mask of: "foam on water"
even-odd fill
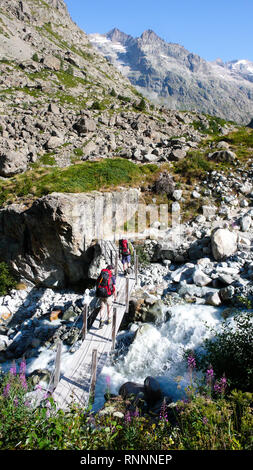
[[[144,324],[125,354],[118,358],[114,364],[110,364],[103,368],[102,372],[97,382],[94,406],[94,410],[99,409],[104,404],[104,394],[110,380],[110,391],[117,394],[119,389],[122,384],[128,381],[136,382],[142,384],[147,376],[153,376],[158,380],[164,393],[170,396],[174,401],[182,397],[189,380],[186,362],[183,357],[185,349],[192,349],[201,348],[204,339],[211,336],[211,328],[218,330],[223,320],[221,314],[223,309],[204,305],[195,305],[187,304],[185,305],[178,305],[170,308],[171,316],[170,320],[159,325]],[[180,381],[180,389],[178,386]]]

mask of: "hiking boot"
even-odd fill
[[[111,323],[111,319],[110,318],[106,320],[106,324],[109,325]]]
[[[104,326],[104,322],[101,318],[99,321],[99,329],[102,328],[103,324]]]

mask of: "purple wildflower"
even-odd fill
[[[38,383],[35,387],[35,390],[42,391],[42,386],[39,384]]]
[[[11,368],[10,369],[10,374],[14,376],[15,376],[17,372],[16,365],[15,361],[14,361]]]
[[[110,376],[106,376],[106,383],[108,387],[110,386],[110,382],[111,382]]]
[[[214,385],[214,390],[216,393],[220,393],[221,391],[220,385],[218,381],[216,381]]]
[[[214,372],[211,366],[210,365],[210,369],[207,369],[207,379],[212,379],[213,375],[214,377]]]
[[[214,372],[212,367],[211,364],[208,370],[207,368],[206,377],[207,383],[210,388],[212,387],[212,381],[214,376]]]
[[[188,366],[191,370],[192,369],[196,368],[196,362],[194,357],[192,353],[188,356],[187,363],[188,361]]]
[[[135,412],[133,414],[134,417],[139,417],[139,412],[137,408],[136,408]]]
[[[162,406],[161,405],[160,417],[159,417],[161,421],[164,421],[168,422],[167,411],[166,413],[167,409],[165,400],[164,399]]]
[[[3,396],[6,397],[8,396],[10,391],[10,387],[11,387],[9,383],[5,386],[3,393]]]
[[[26,362],[24,357],[21,362],[19,371],[20,375],[24,375],[26,371]]]
[[[219,380],[221,381],[216,381],[214,385],[214,391],[217,393],[224,394],[227,386],[227,380],[225,376],[225,375]]]
[[[207,425],[208,423],[208,419],[205,417],[203,417],[202,421],[204,425]]]
[[[129,411],[127,411],[125,415],[125,420],[126,424],[130,424],[131,422],[131,415]]]
[[[26,378],[24,374],[23,374],[21,375],[20,376],[20,381],[22,386],[26,391],[27,389],[27,385]]]
[[[18,403],[18,399],[16,396],[13,401],[14,404],[17,408],[19,401]]]

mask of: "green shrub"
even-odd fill
[[[235,392],[228,400],[223,399],[212,400],[203,396],[196,395],[188,403],[182,402],[178,402],[178,419],[179,431],[177,432],[175,441],[179,450],[247,450],[252,449],[251,430],[253,422],[251,413],[252,399],[252,394],[243,394],[243,405],[241,398],[240,416],[237,411],[238,398]]]
[[[220,133],[220,127],[224,126],[227,122],[225,120],[217,117],[207,115],[208,123],[207,127],[202,121],[194,121],[193,123],[193,127],[197,130],[206,134],[216,135]]]
[[[34,62],[39,62],[39,58],[37,53],[34,53],[32,57],[32,60],[36,61]]]
[[[117,95],[114,89],[112,89],[110,93],[110,94],[112,97],[116,97]]]
[[[74,152],[75,155],[80,157],[84,155],[83,149],[79,147],[80,148],[76,148],[75,147]]]
[[[11,273],[7,263],[3,262],[0,262],[0,296],[6,295],[10,289],[15,288],[16,284],[16,281]]]
[[[150,257],[145,250],[145,245],[138,244],[137,246],[137,243],[135,247],[136,251],[136,255],[138,256],[138,260],[140,265],[146,265],[150,263]]]
[[[199,365],[203,371],[210,363],[218,377],[222,377],[223,373],[226,372],[226,376],[230,384],[231,389],[235,388],[244,391],[253,391],[253,371],[252,367],[253,361],[253,351],[252,342],[253,330],[252,313],[247,312],[245,313],[237,313],[234,317],[235,328],[234,326],[226,322],[223,323],[221,331],[218,333],[214,331],[214,337],[204,340],[204,348],[205,352],[199,355]]]
[[[121,101],[125,103],[127,103],[131,102],[131,99],[132,98],[121,95],[118,95],[117,98]]]
[[[208,172],[213,170],[215,166],[213,162],[207,159],[205,155],[197,151],[189,152],[187,156],[182,160],[174,164],[174,169],[175,173],[187,178],[194,178],[194,179],[202,177]]]
[[[90,108],[90,109],[97,110],[103,110],[105,109],[104,105],[100,102],[98,101],[94,101]]]
[[[56,159],[55,161],[54,153],[47,153],[49,154],[45,154],[40,157],[40,161],[42,164],[51,166],[56,164]]]
[[[140,102],[139,103],[135,105],[135,108],[140,111],[145,111],[146,109],[146,103],[144,98],[141,98]]]

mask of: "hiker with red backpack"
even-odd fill
[[[102,269],[96,283],[96,295],[100,300],[100,309],[99,313],[100,315],[99,328],[103,327],[102,315],[105,305],[107,308],[107,319],[106,323],[109,324],[111,320],[110,319],[110,310],[113,300],[113,296],[116,302],[117,295],[115,286],[116,284],[116,279],[112,272],[114,268],[111,264],[106,269]]]
[[[133,247],[131,243],[131,242],[126,239],[120,239],[119,242],[119,257],[121,257],[123,266],[124,274],[125,275],[130,274],[131,268],[131,257],[133,254]]]

